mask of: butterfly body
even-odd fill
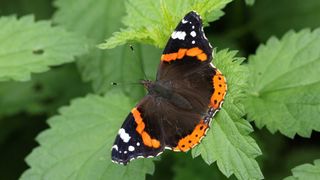
[[[163,53],[155,81],[145,80],[141,81],[148,92],[144,98],[133,108],[127,117],[119,131],[112,149],[112,160],[117,163],[126,164],[133,159],[141,157],[153,157],[158,155],[166,149],[170,149],[174,151],[188,151],[199,143],[204,136],[209,127],[211,119],[220,108],[226,93],[226,81],[220,71],[212,65],[212,47],[205,36],[203,31],[201,18],[197,13],[192,11],[186,15],[173,32]]]

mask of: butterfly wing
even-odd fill
[[[208,99],[208,93],[210,97],[209,97],[211,105],[210,106],[215,110],[219,109],[222,103],[227,90],[226,81],[224,77],[218,69],[214,67],[212,63],[213,55],[212,47],[205,35],[203,29],[201,17],[195,12],[191,11],[182,19],[170,37],[161,57],[161,62],[158,69],[157,77],[157,81],[174,82],[182,92],[186,88],[190,87],[191,93],[195,93],[201,94],[204,99]],[[185,83],[178,83],[183,82]]]
[[[161,57],[161,63],[158,70],[157,78],[159,79],[167,73],[162,72],[167,69],[167,65],[173,63],[171,62],[179,61],[187,57],[191,57],[198,60],[206,64],[210,63],[212,59],[212,48],[204,33],[201,18],[196,12],[192,11],[186,15],[180,22],[175,29],[171,35]]]
[[[129,114],[119,130],[114,143],[111,154],[112,160],[114,162],[126,165],[129,162],[133,159],[141,157],[154,157],[160,154],[164,149],[164,144],[161,129],[156,127],[153,120],[146,117],[141,114],[146,110],[144,104],[148,104],[152,103],[148,95],[141,100],[137,107],[133,108]]]
[[[158,82],[170,88],[178,98],[173,98],[170,104],[165,108],[160,108],[165,115],[162,119],[162,125],[167,130],[164,138],[166,146],[177,151],[187,151],[199,143],[201,138],[205,136],[205,132],[208,130],[211,118],[220,108],[226,93],[226,81],[220,71],[211,64],[212,58],[212,48],[204,33],[201,18],[197,13],[192,11],[185,16],[175,29],[170,38],[161,58],[161,62],[158,70],[157,79]],[[188,109],[178,106],[182,99],[188,103],[193,108]]]

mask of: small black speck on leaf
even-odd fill
[[[36,55],[40,55],[44,53],[44,50],[42,49],[36,49],[31,52]]]

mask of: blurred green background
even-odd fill
[[[9,180],[18,178],[24,170],[28,168],[24,159],[37,144],[35,138],[38,133],[47,128],[46,119],[57,112],[58,107],[68,104],[71,99],[83,96],[91,91],[91,85],[82,81],[75,64],[71,63],[54,68],[46,73],[33,75],[32,81],[24,82],[8,82],[0,83],[0,172],[0,179]],[[320,27],[320,0],[257,0],[254,5],[249,6],[242,0],[235,0],[224,9],[225,15],[219,20],[212,23],[205,31],[212,44],[219,49],[229,48],[230,49],[239,50],[239,55],[246,57],[254,53],[259,44],[263,43],[271,36],[280,37],[290,29],[299,30],[306,27],[313,28]],[[290,139],[278,133],[272,134],[268,130],[263,129],[255,131],[254,136],[262,150],[263,155],[257,158],[266,179],[280,179],[290,175],[290,171],[293,167],[305,163],[310,163],[315,159],[320,158],[320,133],[313,132],[311,139],[297,137]],[[187,179],[191,177],[199,177],[196,179],[226,179],[219,171],[215,164],[208,167],[200,157],[190,163],[191,156],[183,153],[164,153],[160,161],[156,161],[156,170],[153,176],[148,175],[146,179]],[[46,19],[51,19],[55,9],[51,0],[0,0],[0,16],[34,14],[37,20]],[[67,77],[58,82],[53,79],[60,77]]]

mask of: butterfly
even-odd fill
[[[171,35],[163,52],[155,81],[143,80],[141,82],[148,92],[141,100],[131,111],[120,128],[111,151],[111,157],[113,162],[125,165],[133,159],[140,158],[154,157],[159,155],[166,149],[185,152],[191,149],[197,145],[205,135],[210,126],[210,122],[215,113],[220,109],[225,97],[227,89],[226,79],[222,74],[211,62],[213,58],[212,48],[204,33],[201,17],[195,11],[191,11],[181,20]]]

